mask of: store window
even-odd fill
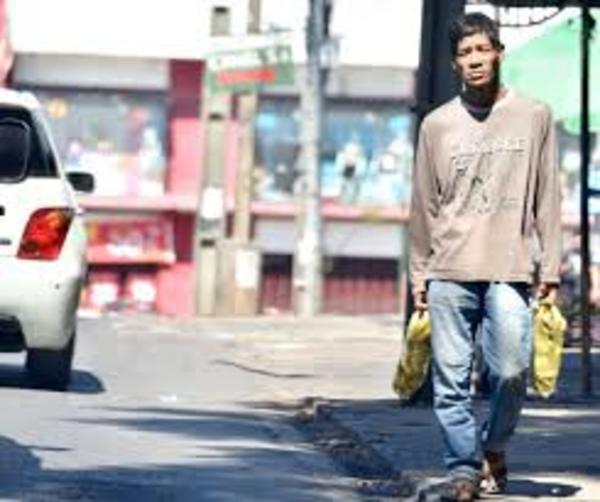
[[[96,181],[95,194],[111,196],[156,196],[164,193],[166,164],[166,97],[160,93],[152,93],[104,91],[34,90],[35,94],[42,103],[61,157],[67,170],[84,170],[93,173]]]
[[[379,104],[370,102],[335,102],[327,104],[324,120],[321,162],[321,195],[324,200],[346,205],[366,205],[379,206],[408,204],[410,191],[410,174],[413,154],[412,139],[412,117],[408,109],[396,103]],[[255,143],[257,164],[255,198],[265,201],[282,201],[291,200],[297,191],[298,170],[300,157],[300,115],[298,100],[270,98],[261,100],[257,114]]]

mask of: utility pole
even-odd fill
[[[589,265],[590,261],[589,242],[589,200],[590,192],[588,186],[588,179],[590,155],[589,112],[589,43],[591,36],[591,26],[593,19],[590,14],[589,1],[583,0],[581,4],[581,120],[580,142],[581,158],[581,181],[580,208],[581,230],[581,293],[582,343],[582,394],[588,398],[592,393],[592,374],[590,308],[589,292],[590,278]]]
[[[236,201],[234,213],[233,232],[236,239],[246,244],[250,241],[251,233],[251,207],[253,187],[254,147],[254,121],[258,104],[258,95],[256,91],[240,92],[237,97],[238,111],[238,119],[240,126],[240,162],[236,190]],[[248,33],[251,35],[260,33],[260,18],[261,0],[249,0],[249,8]]]
[[[463,14],[465,9],[465,0],[424,0],[422,6],[422,15],[419,65],[417,75],[415,131],[415,151],[420,123],[427,113],[452,97],[459,91],[460,85],[458,78],[452,68],[450,59],[451,55],[450,46],[448,35],[451,24],[455,18]],[[413,301],[410,284],[406,284],[406,304],[404,310],[406,326],[413,311]],[[402,265],[405,269],[408,281],[408,231],[404,235],[404,257]]]
[[[302,135],[300,174],[300,189],[297,219],[297,244],[294,262],[293,293],[295,312],[299,317],[311,317],[320,313],[322,300],[322,223],[320,207],[320,163],[323,97],[323,75],[321,65],[321,53],[325,32],[325,16],[326,0],[309,0],[309,13],[306,31],[307,60],[305,81],[303,82],[301,99]]]
[[[465,0],[423,0],[419,66],[417,74],[415,133],[417,133],[421,122],[427,113],[454,95],[459,91],[459,81],[452,68],[450,59],[451,55],[448,33],[452,22],[458,16],[464,13],[465,7]],[[411,284],[408,283],[408,267],[409,255],[408,230],[404,232],[404,264],[407,281],[406,288],[405,323],[405,329],[414,310]],[[431,403],[433,396],[431,371],[425,382],[419,391],[411,399],[410,404]],[[415,134],[415,149],[416,151],[417,134]]]
[[[199,189],[199,199],[194,232],[194,255],[196,288],[195,301],[195,313],[201,316],[214,315],[216,311],[217,299],[215,292],[219,281],[217,274],[219,259],[218,244],[224,235],[225,229],[223,167],[225,163],[227,125],[231,111],[231,99],[229,94],[210,95],[206,90],[203,95],[201,116],[204,127],[204,171]]]
[[[252,213],[251,208],[253,192],[254,158],[254,122],[258,105],[258,93],[257,88],[237,93],[237,119],[239,126],[239,157],[236,181],[235,206],[233,212],[233,235],[222,242],[220,248],[222,261],[219,271],[219,280],[221,284],[218,293],[219,302],[216,312],[226,315],[256,315],[259,309],[260,278],[262,262],[260,249],[251,242]],[[260,20],[261,0],[249,0],[248,6],[249,12],[247,31],[250,36],[260,34]]]
[[[261,260],[259,250],[250,243],[251,223],[251,211],[254,135],[253,137],[254,117],[258,99],[256,89],[233,92],[229,89],[217,91],[205,84],[202,111],[204,127],[204,174],[199,193],[199,202],[194,237],[194,257],[196,272],[196,314],[201,315],[254,315],[257,310]],[[240,125],[239,148],[240,152],[232,229],[226,213],[224,171],[226,163],[228,129],[231,119],[237,119]],[[226,37],[230,35],[230,16],[227,8],[215,7],[212,12],[211,23],[211,36]],[[248,35],[256,35],[260,28],[260,0],[249,0]],[[232,106],[233,99],[237,100],[237,107]],[[235,107],[238,112],[234,118]]]

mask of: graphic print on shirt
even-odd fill
[[[442,200],[443,205],[455,205],[457,215],[477,214],[482,215],[502,211],[507,211],[517,208],[520,200],[511,193],[509,185],[511,174],[511,166],[515,165],[514,155],[523,155],[526,148],[526,139],[519,137],[509,137],[490,140],[472,141],[457,141],[451,145],[450,176],[451,182]],[[503,162],[492,160],[492,156],[501,156]]]

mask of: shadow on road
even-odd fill
[[[114,427],[115,433],[125,438],[128,430],[147,435],[147,441],[155,445],[155,455],[119,464],[119,450],[115,451],[111,464],[92,468],[52,469],[46,459],[42,463],[33,453],[45,450],[44,445],[26,447],[6,438],[0,439],[0,499],[11,498],[30,500],[159,501],[169,500],[194,501],[306,501],[351,500],[352,488],[335,476],[329,478],[319,454],[286,426],[286,417],[275,411],[199,411],[161,407],[136,408],[132,407],[98,408],[98,414],[107,417],[90,420],[76,420],[77,423]],[[173,436],[173,441],[184,440],[180,454],[161,456],[165,434]],[[126,439],[121,446],[127,452],[128,445]]]
[[[0,363],[0,388],[10,388],[33,389],[40,390],[40,386],[38,385],[29,378],[22,364]],[[67,390],[62,392],[77,394],[100,394],[106,391],[101,380],[89,371],[73,369],[71,382]]]
[[[600,448],[600,404],[596,399],[583,402],[528,402],[516,435],[508,449],[509,468],[512,480],[507,495],[537,498],[544,497],[567,498],[583,490],[582,479],[597,480],[600,476],[600,466],[597,461]],[[373,400],[335,400],[325,402],[318,414],[337,424],[341,429],[350,430],[359,436],[361,444],[371,449],[387,462],[393,472],[390,478],[412,478],[413,487],[427,479],[440,480],[444,475],[441,450],[442,438],[430,406],[403,406],[395,399]],[[480,425],[487,411],[487,401],[477,400],[475,404]]]
[[[0,498],[7,499],[23,500],[23,496],[27,491],[28,479],[30,475],[34,476],[40,472],[41,460],[32,453],[31,449],[7,437],[0,436]]]
[[[110,407],[97,410],[107,418],[76,421],[80,423],[114,427],[117,434],[129,430],[159,438],[166,434],[185,441],[187,451],[175,461],[161,463],[159,456],[136,461],[136,465],[118,464],[119,451],[115,451],[114,465],[75,469],[52,469],[35,454],[49,449],[43,445],[24,445],[0,436],[0,499],[60,501],[91,500],[99,501],[138,500],[148,501],[177,500],[290,501],[353,500],[353,486],[337,477],[328,477],[314,448],[293,435],[286,434],[290,410],[273,403],[254,403],[239,411],[200,411],[162,407]],[[557,418],[544,417],[544,423],[535,423],[536,431],[521,432],[514,457],[515,477],[510,484],[506,500],[521,497],[536,499],[544,497],[567,498],[577,494],[582,488],[575,483],[543,481],[538,477],[559,474],[599,476],[600,469],[594,465],[575,465],[568,459],[560,463],[564,442],[548,441],[546,431],[553,431],[562,436],[567,428],[573,431],[563,440],[569,443],[581,440],[589,432],[589,422],[599,417],[582,418],[575,413],[566,424]],[[431,457],[437,457],[438,437],[432,420],[423,420],[429,410],[400,408],[394,400],[342,401],[330,403],[331,420],[338,420],[342,413],[350,411],[369,422],[371,432],[363,430],[363,441],[379,427],[377,450],[381,451],[382,433],[387,433],[386,442],[401,451],[402,465],[395,459],[398,480],[403,470],[410,474],[423,468],[432,471]],[[373,479],[363,485],[363,493],[385,499],[399,496],[392,485],[373,487],[379,480]],[[403,425],[394,431],[380,428],[384,425],[377,416],[385,412]],[[545,448],[536,447],[544,455],[534,455],[532,441],[545,442]],[[429,455],[423,456],[423,449],[431,449]],[[435,494],[435,485],[430,484],[431,493]],[[61,454],[60,448],[52,448],[53,452]]]
[[[523,497],[534,499],[538,499],[549,500],[546,498],[557,499],[571,497],[580,492],[581,487],[563,483],[541,482],[530,480],[511,480],[507,489],[502,495],[494,494],[480,496],[482,500],[492,500],[508,502],[512,500],[524,501]],[[440,502],[448,499],[443,496],[449,497],[453,490],[447,480],[428,479],[418,483],[412,494],[402,499],[412,502]]]
[[[506,491],[506,495],[511,496],[525,496],[535,498],[547,497],[562,498],[571,497],[576,494],[581,490],[580,486],[573,485],[569,484],[549,482],[542,482],[523,479],[513,479],[510,483]]]

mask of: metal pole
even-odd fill
[[[234,211],[233,233],[234,237],[239,243],[248,244],[251,238],[251,224],[252,220],[251,207],[253,191],[254,143],[254,122],[258,105],[258,93],[254,90],[237,94],[238,118],[240,129],[240,153],[239,168],[236,186],[236,201]],[[259,34],[260,28],[261,0],[250,0],[248,8],[249,15],[248,26],[248,34]]]
[[[580,145],[581,155],[580,208],[581,230],[581,294],[582,340],[581,362],[582,366],[582,394],[589,397],[592,393],[592,372],[591,349],[590,314],[589,290],[590,280],[589,225],[589,195],[588,178],[590,155],[589,118],[589,64],[590,16],[588,0],[582,0],[581,7],[581,118]]]
[[[429,111],[455,96],[460,91],[460,82],[452,68],[451,61],[450,45],[448,34],[452,22],[465,11],[465,0],[447,0],[443,2],[436,0],[424,0],[422,6],[421,36],[419,65],[417,75],[415,129],[415,147],[416,149],[417,134],[421,121]],[[410,284],[406,283],[406,303],[404,311],[405,319],[406,325],[413,310],[413,304]],[[406,257],[403,261],[406,268],[406,276],[408,282],[408,243],[404,249]]]
[[[417,134],[421,121],[428,112],[455,96],[460,90],[460,82],[452,67],[450,45],[448,34],[453,21],[465,12],[465,0],[446,0],[442,2],[438,0],[423,0],[422,9],[421,34],[419,64],[417,73],[415,129],[414,141],[416,150]],[[405,315],[407,322],[412,312],[412,294],[410,294],[410,285],[407,285],[407,303],[405,311]],[[408,255],[408,245],[404,250]],[[407,258],[404,263],[408,264]]]
[[[453,20],[463,14],[465,9],[465,0],[423,0],[422,11],[420,51],[420,57],[417,75],[415,130],[415,147],[417,137],[416,133],[423,118],[429,111],[455,96],[460,91],[460,83],[451,65],[451,54],[448,33]],[[405,259],[403,260],[406,272],[406,304],[404,310],[404,328],[406,328],[414,308],[411,287],[408,278],[408,232],[405,228],[406,242],[404,249]],[[419,391],[414,395],[409,404],[431,403],[433,396],[431,374],[429,372],[428,378]]]
[[[311,317],[320,313],[322,296],[321,235],[320,188],[320,140],[322,125],[323,79],[321,64],[321,49],[323,41],[325,0],[309,0],[310,6],[306,35],[307,39],[307,60],[306,77],[301,98],[302,116],[302,131],[300,199],[298,206],[298,238],[295,258],[293,287],[296,314],[302,317]]]

